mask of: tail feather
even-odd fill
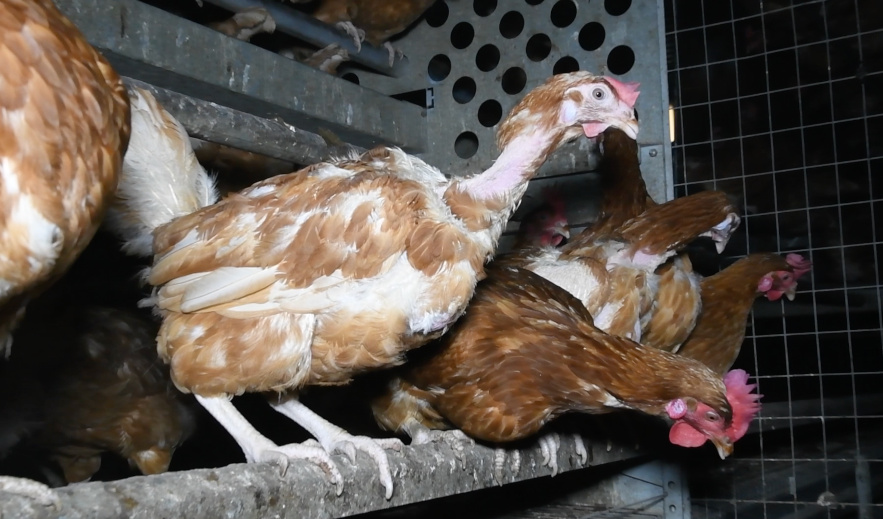
[[[115,200],[106,219],[109,227],[123,239],[126,253],[147,256],[153,255],[153,230],[177,218],[217,202],[218,196],[213,180],[197,161],[188,136],[182,125],[158,103],[151,93],[134,87],[130,92],[132,132],[128,149],[125,155],[121,177]]]

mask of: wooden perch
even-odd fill
[[[406,446],[401,453],[391,452],[389,457],[396,488],[390,501],[385,500],[374,463],[360,452],[356,466],[339,456],[334,457],[344,478],[343,494],[338,496],[319,468],[309,463],[294,463],[283,477],[276,467],[268,464],[238,464],[216,469],[205,469],[136,477],[118,481],[74,484],[57,490],[61,503],[61,510],[52,510],[23,497],[4,494],[0,499],[0,518],[134,518],[178,517],[192,519],[226,517],[245,519],[272,517],[305,519],[343,517],[496,486],[494,475],[494,450],[484,445],[464,445],[459,459],[448,444],[439,443],[414,447]],[[543,464],[539,446],[521,451],[521,462],[518,474],[514,474],[508,460],[503,469],[504,484],[551,475],[551,470]],[[636,457],[637,453],[629,448],[587,443],[589,467]],[[560,472],[581,469],[572,436],[562,435],[558,459]]]

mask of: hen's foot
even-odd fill
[[[552,471],[552,477],[556,476],[559,471],[558,459],[557,458],[560,447],[560,438],[558,434],[554,432],[549,432],[538,438],[538,442],[543,458],[542,465],[549,467]]]
[[[61,510],[61,502],[57,493],[45,484],[29,479],[19,478],[4,476],[0,476],[0,492],[4,492],[21,496],[31,499],[44,506],[52,507],[56,510]]]
[[[360,52],[362,42],[365,38],[365,31],[354,26],[351,22],[343,21],[335,24],[336,27],[342,30],[353,39],[353,43],[357,52]]]
[[[589,456],[586,446],[582,437],[579,433],[572,433],[572,437],[574,442],[575,452],[578,456],[577,463],[581,466],[585,466],[588,461]]]
[[[521,462],[521,455],[520,451],[516,449],[510,450],[501,447],[497,447],[494,452],[494,478],[498,485],[503,486],[503,470],[508,457],[509,462],[509,466],[513,476],[517,476],[520,470]],[[511,457],[509,456],[511,452]]]
[[[380,481],[384,488],[386,499],[391,499],[393,490],[393,482],[388,458],[385,449],[400,451],[403,446],[402,442],[396,438],[375,439],[364,436],[354,436],[341,428],[329,422],[306,407],[295,398],[280,402],[271,402],[271,406],[279,412],[293,420],[310,432],[327,452],[337,452],[345,454],[351,461],[355,462],[356,449],[362,451],[374,460],[378,467]]]
[[[475,445],[474,440],[468,436],[462,431],[457,429],[449,430],[432,430],[423,428],[416,432],[412,437],[411,445],[421,445],[431,443],[443,442],[452,448],[456,459],[461,459],[465,449],[465,445]]]
[[[396,57],[397,58],[401,59],[405,56],[402,50],[395,47],[389,42],[384,42],[383,47],[387,49],[389,54],[389,58],[388,63],[390,67],[393,67],[395,62]]]

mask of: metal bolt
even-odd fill
[[[653,149],[649,151],[649,156],[651,157],[655,157],[658,155],[658,151],[654,149]]]

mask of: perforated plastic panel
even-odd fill
[[[659,186],[656,196],[667,197],[665,157],[668,138],[667,99],[662,73],[664,60],[660,27],[660,7],[654,0],[532,0],[527,1],[453,0],[436,3],[423,21],[395,44],[408,57],[409,67],[399,80],[360,71],[351,71],[362,85],[391,94],[429,88],[428,129],[430,147],[421,155],[446,172],[470,172],[485,169],[496,156],[495,126],[524,94],[553,74],[583,69],[602,74],[611,74],[625,81],[640,81],[642,93],[637,106],[642,121],[639,139],[645,150],[645,157],[652,157],[658,167],[647,165]],[[585,155],[590,145],[583,141],[582,152],[576,151],[543,172],[563,173],[587,169],[594,164]]]

